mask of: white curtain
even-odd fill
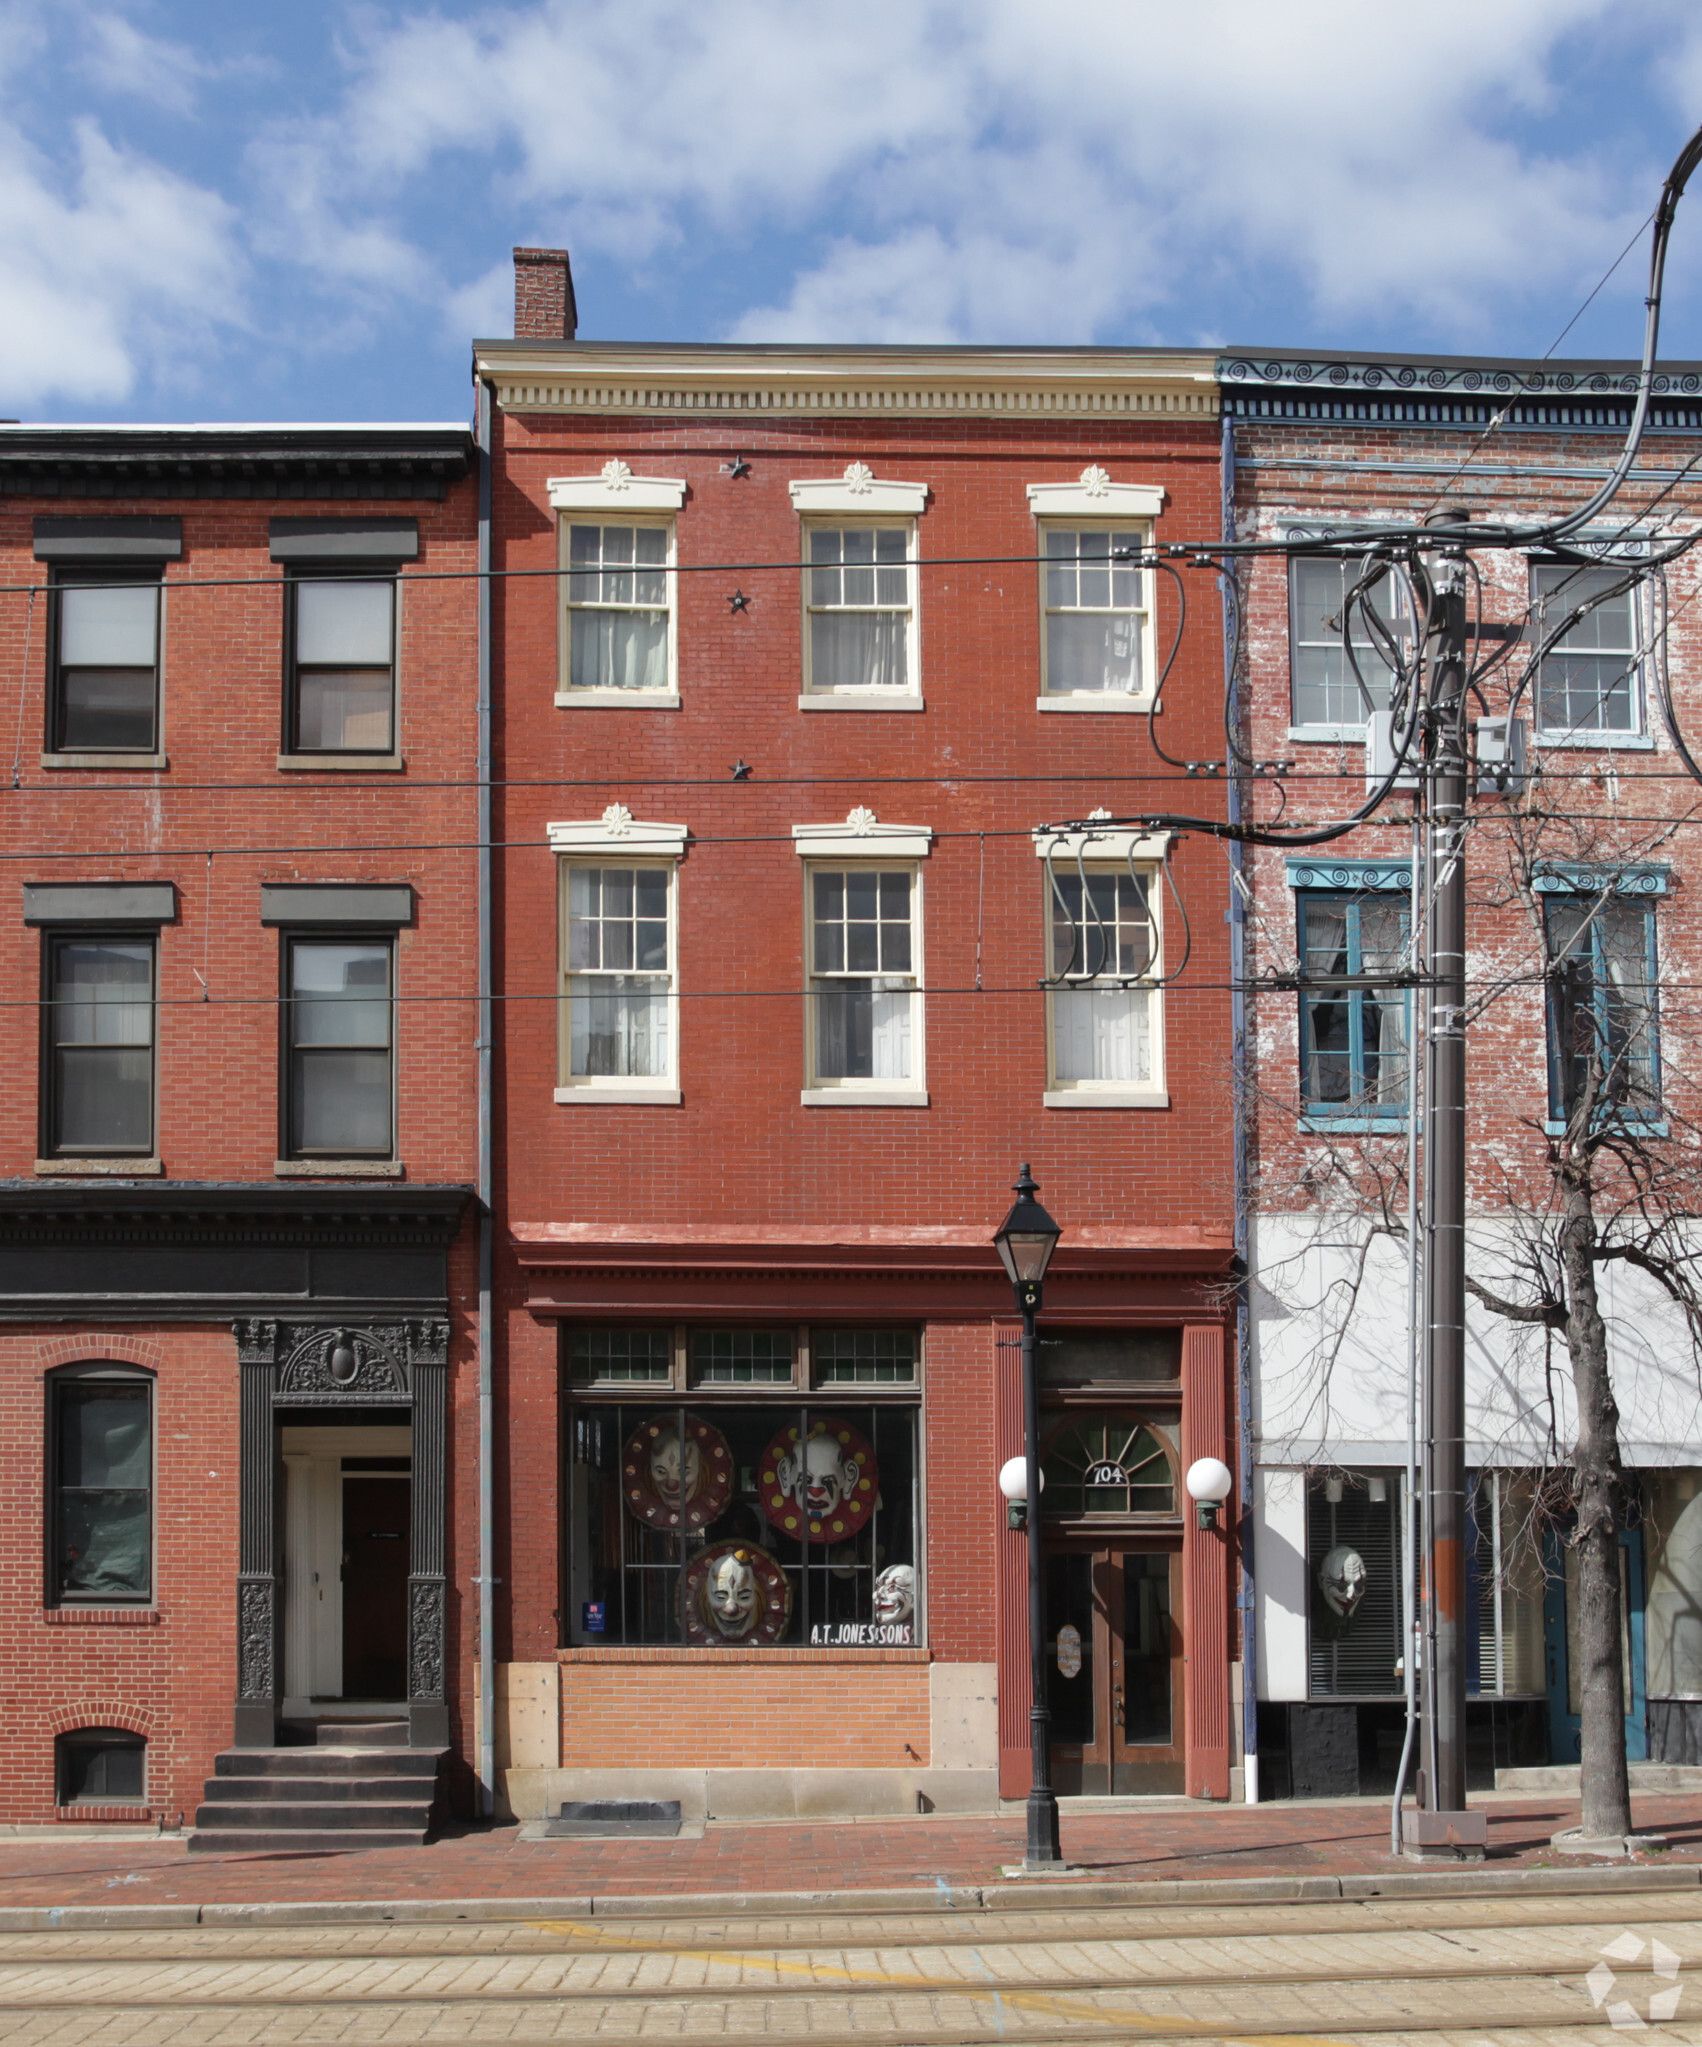
[[[1151,1036],[1150,991],[1090,988],[1056,990],[1053,996],[1054,1055],[1056,1078],[1061,1082],[1096,1081],[1136,1085],[1151,1079]]]
[[[902,611],[867,611],[814,612],[811,621],[811,688],[822,691],[865,689],[901,690],[908,687],[906,649],[908,614]]]
[[[671,1070],[671,1037],[667,982],[636,976],[611,976],[600,980],[575,979],[570,998],[570,1072],[577,1077],[666,1077]]]
[[[570,686],[576,689],[618,689],[664,691],[667,687],[667,615],[666,611],[574,610],[571,621]]]

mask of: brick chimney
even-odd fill
[[[577,314],[568,250],[517,246],[513,251],[515,274],[515,338],[555,341],[575,339]]]

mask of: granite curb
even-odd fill
[[[506,1898],[292,1901],[0,1907],[0,1933],[217,1927],[413,1923],[494,1923],[549,1919],[628,1919],[1028,1910],[1116,1907],[1361,1902],[1382,1898],[1495,1896],[1509,1892],[1557,1896],[1691,1889],[1702,1883],[1702,1864],[1683,1863],[1606,1869],[1527,1869],[1121,1881],[1001,1882],[978,1886],[941,1885],[808,1891]]]

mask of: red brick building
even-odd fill
[[[565,1797],[641,1792],[717,1813],[969,1809],[1027,1789],[1023,1541],[1008,1529],[996,1474],[1021,1445],[1013,1303],[990,1243],[1024,1159],[1063,1229],[1042,1323],[1057,1782],[1066,1790],[1230,1792],[1233,1522],[1199,1530],[1180,1485],[1190,1460],[1227,1453],[1233,1427],[1219,1288],[1231,1261],[1232,1124],[1223,859],[1207,844],[1045,826],[1172,802],[1185,761],[1221,758],[1222,647],[1215,590],[1200,591],[1155,711],[1155,686],[1180,625],[1173,579],[1117,555],[1132,543],[1212,540],[1220,528],[1219,424],[1211,360],[1154,351],[627,347],[574,341],[571,283],[525,251],[519,338],[476,344],[491,425],[498,988],[500,1766],[513,1808],[539,1813]]]
[[[341,1714],[392,1719],[426,1753],[464,1742],[474,1648],[460,1587],[477,1568],[449,1494],[472,1468],[469,1197],[475,1173],[475,495],[471,437],[457,428],[0,428],[0,634],[12,748],[0,906],[0,1055],[13,1078],[0,1107],[0,1357],[8,1483],[0,1526],[4,1773],[0,1815],[7,1823],[192,1814],[220,1750],[266,1750]]]

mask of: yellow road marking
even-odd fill
[[[1237,2047],[1351,2047],[1351,2043],[1329,2035],[1228,2033],[1223,2026],[1181,2017],[1112,2014],[1076,1999],[994,1983],[979,1984],[962,1978],[941,1979],[819,1962],[789,1961],[775,1954],[745,1954],[721,1948],[698,1948],[662,1945],[580,1921],[525,1922],[536,1930],[589,1942],[599,1947],[773,1971],[778,1976],[802,1977],[820,1986],[838,1983],[929,1993],[949,1993],[991,2003],[996,1998],[1009,2006],[1043,2015],[1139,2029],[1156,2034],[1175,2034],[1224,2040]],[[744,1994],[742,1986],[727,1994]],[[707,1985],[694,1994],[707,1994]]]

